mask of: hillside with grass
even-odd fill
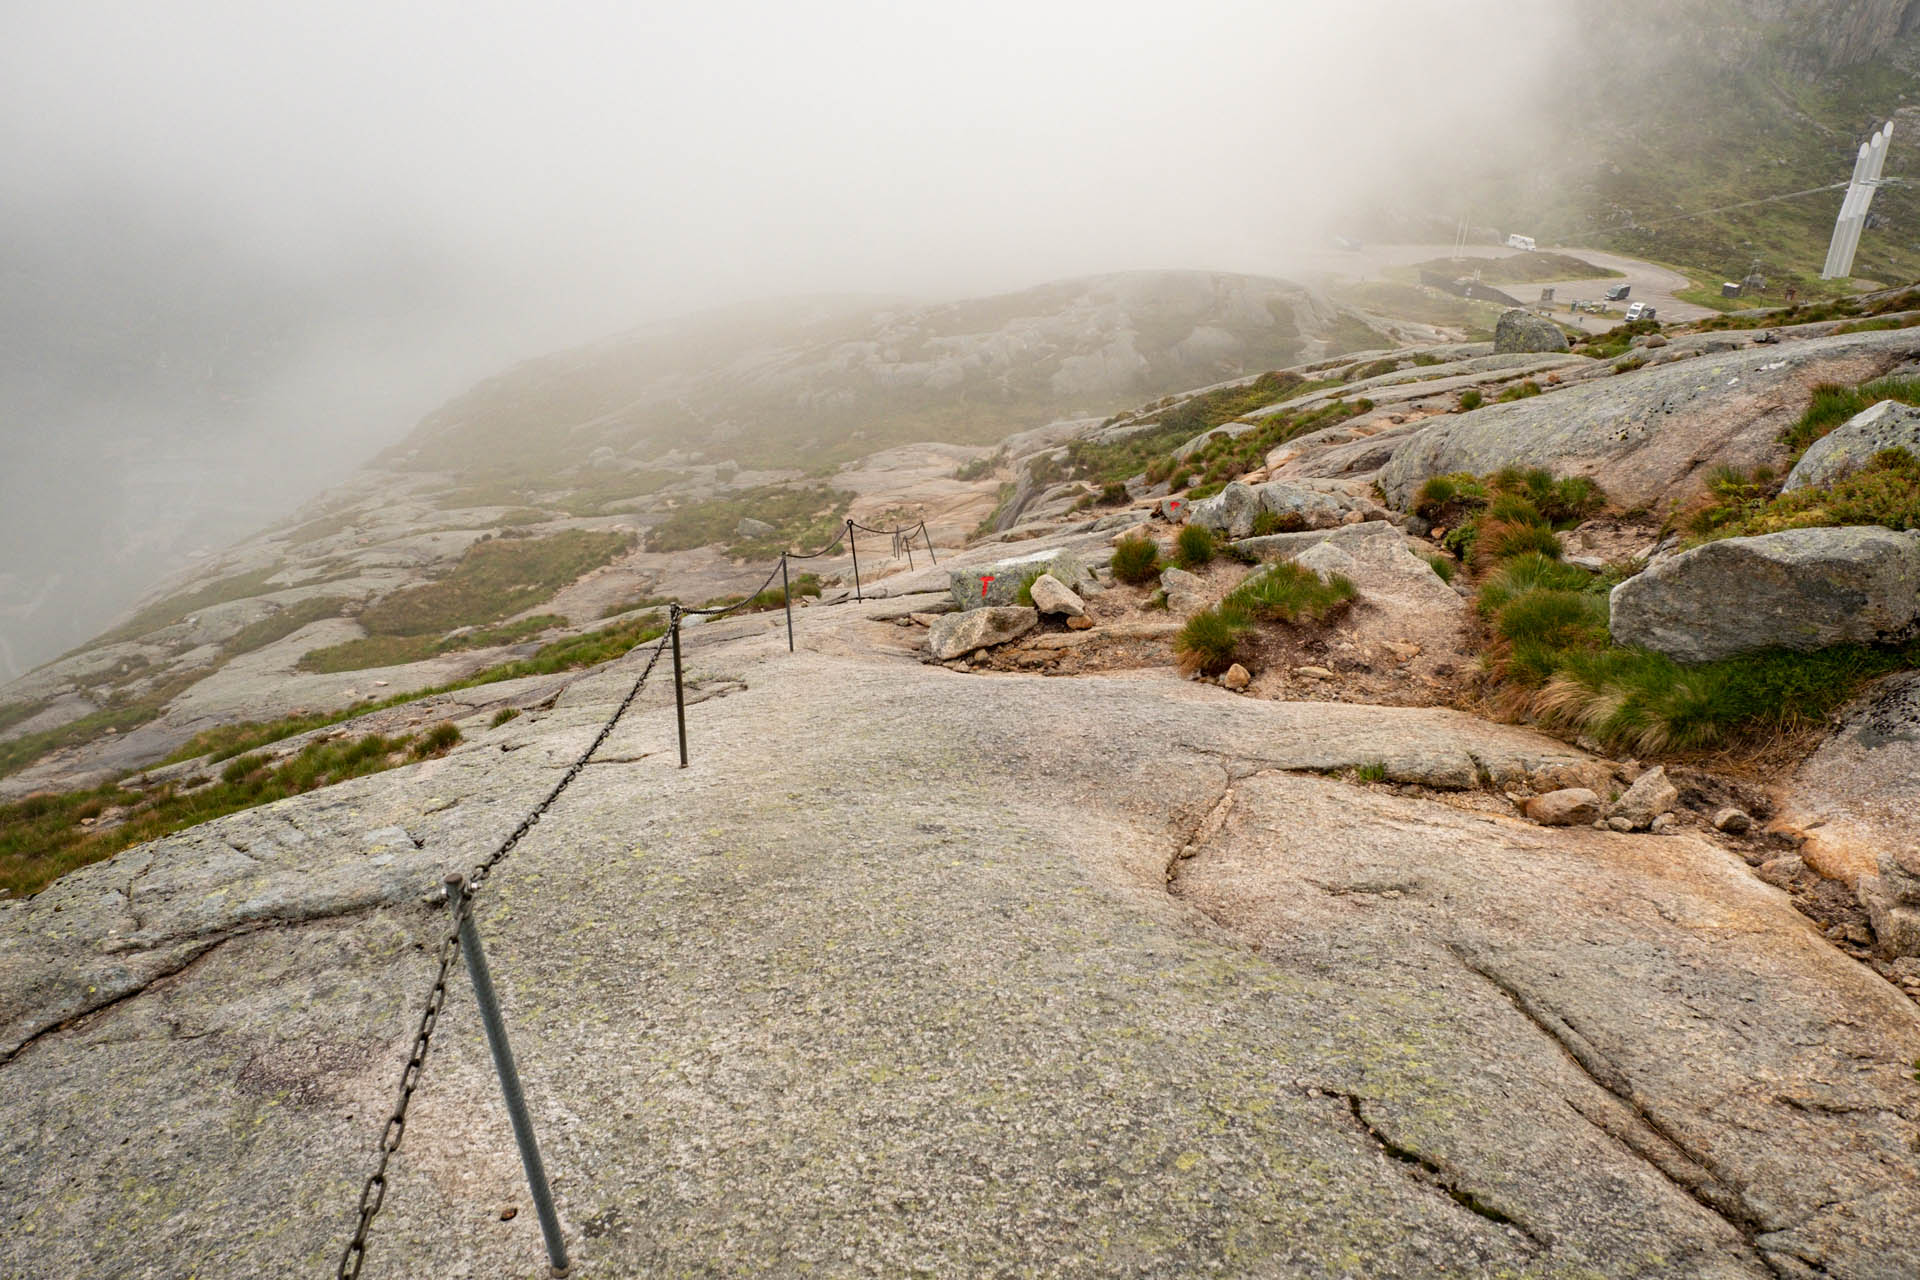
[[[1582,36],[1533,123],[1554,141],[1519,160],[1451,175],[1450,199],[1471,222],[1535,235],[1541,243],[1580,245],[1680,267],[1705,286],[1687,300],[1716,306],[1720,280],[1741,281],[1756,264],[1775,303],[1791,285],[1804,297],[1834,291],[1817,279],[1843,192],[1830,189],[1779,201],[1770,198],[1846,183],[1859,145],[1886,120],[1896,122],[1886,174],[1905,180],[1878,192],[1854,270],[1856,281],[1898,284],[1920,279],[1920,13],[1903,1],[1834,5],[1821,0],[1644,0],[1581,7]]]

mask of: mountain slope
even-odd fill
[[[1303,288],[1275,279],[1207,272],[1137,272],[1052,283],[1015,294],[920,307],[840,299],[710,314],[527,363],[449,403],[381,459],[398,470],[445,472],[467,483],[550,479],[599,457],[600,465],[626,467],[682,448],[749,466],[825,466],[913,440],[986,443],[1065,415],[1101,415],[1154,396],[1381,340]]]

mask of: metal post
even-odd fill
[[[935,566],[937,566],[937,559],[931,539],[923,520],[920,527],[920,531],[929,551],[930,558]]]
[[[688,764],[688,753],[681,648],[681,608],[677,603],[670,606],[670,626],[671,644],[674,666],[674,682],[679,744],[680,768],[686,768]]]
[[[915,567],[911,543],[911,536],[909,535],[905,540],[903,544],[909,557],[909,566],[911,572]],[[896,542],[899,543],[899,537],[896,533]]]
[[[459,872],[449,874],[445,881],[449,906],[456,922],[459,942],[505,1102],[516,1143],[543,1234],[552,1277],[567,1277],[570,1265],[554,1204],[489,970],[468,903],[466,878]]]
[[[860,583],[854,525],[849,518],[847,524],[847,532],[848,542],[851,554],[856,587],[856,600],[863,600]]]
[[[783,554],[780,563],[786,618],[787,635],[790,653],[794,652],[792,597],[788,573],[788,558]]]

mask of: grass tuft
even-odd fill
[[[1202,525],[1188,524],[1181,528],[1176,537],[1174,559],[1179,568],[1189,570],[1198,569],[1212,562],[1219,551],[1218,540],[1212,530]]]
[[[1156,579],[1161,569],[1159,550],[1152,538],[1144,534],[1131,534],[1121,539],[1115,544],[1111,560],[1111,571],[1116,580],[1129,585],[1143,585]]]

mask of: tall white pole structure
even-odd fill
[[[1881,184],[1893,126],[1891,121],[1860,146],[1852,177],[1838,215],[1832,240],[1821,278],[1830,279],[1850,276],[1861,235],[1873,195]]]

